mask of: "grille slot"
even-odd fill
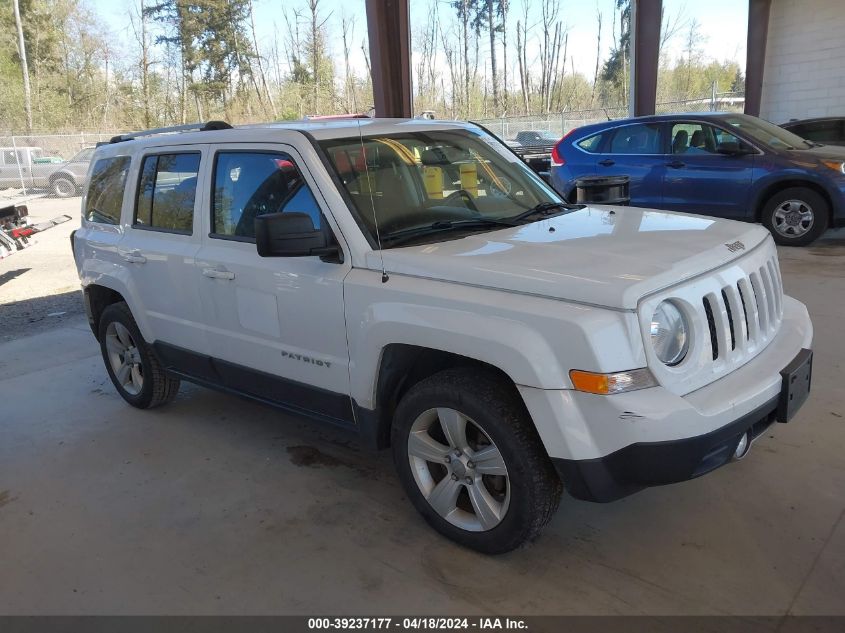
[[[747,341],[750,337],[750,327],[749,322],[748,311],[745,298],[742,288],[743,284],[741,279],[737,284],[737,288],[741,305],[742,305],[744,321],[746,325],[745,332],[745,337]]]
[[[721,293],[725,306],[730,333],[731,345],[731,350],[736,349],[736,340],[735,329],[731,305],[727,294],[726,289],[722,289]]]
[[[713,311],[709,298],[705,296],[703,299],[703,304],[709,329],[712,354],[712,358],[714,361],[718,359],[719,355],[719,348]]]

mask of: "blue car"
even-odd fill
[[[575,201],[575,181],[586,176],[629,176],[631,205],[695,213],[764,223],[779,244],[803,246],[818,238],[828,227],[845,225],[845,147],[828,146],[806,140],[780,127],[758,118],[742,114],[722,113],[697,113],[653,116],[611,121],[585,126],[572,131],[556,144],[552,152],[551,183],[565,198]]]

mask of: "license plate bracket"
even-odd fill
[[[781,393],[778,404],[777,415],[777,421],[783,423],[788,422],[805,402],[809,394],[811,386],[813,353],[811,349],[802,349],[796,357],[780,372],[782,379]]]

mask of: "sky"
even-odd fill
[[[672,60],[682,56],[689,23],[694,19],[699,25],[702,52],[705,58],[719,61],[736,60],[744,70],[748,3],[744,0],[663,0],[664,14],[686,27],[667,44],[668,54]],[[612,44],[612,17],[615,0],[559,0],[561,18],[569,33],[567,71],[573,63],[576,70],[591,79],[595,68],[597,27],[596,12],[601,11],[603,15],[602,38],[602,57],[606,58]],[[363,74],[366,68],[361,44],[366,35],[366,20],[364,0],[320,0],[320,12],[324,16],[331,14],[329,44],[337,59],[343,58],[340,31],[340,17],[344,14],[355,19],[351,63],[356,73]],[[259,45],[265,57],[273,47],[274,34],[277,30],[280,46],[283,39],[284,24],[282,6],[305,8],[305,0],[254,0]],[[87,0],[88,4],[106,23],[118,41],[131,42],[128,15],[130,8],[138,0]],[[423,28],[432,3],[436,2],[445,29],[454,14],[448,0],[409,0],[412,32]],[[510,21],[514,26],[525,2],[529,2],[530,14],[537,24],[540,4],[551,0],[511,0]],[[515,43],[515,35],[509,33],[509,47]],[[486,39],[482,39],[482,55],[486,55]],[[515,55],[510,51],[511,60],[515,61]]]

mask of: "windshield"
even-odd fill
[[[812,145],[795,134],[765,120],[753,117],[736,115],[725,117],[723,121],[745,133],[749,137],[776,149],[806,149]]]
[[[495,230],[497,221],[504,221],[544,203],[562,203],[560,197],[540,180],[521,160],[489,134],[479,131],[461,129],[414,132],[366,137],[362,141],[357,137],[326,140],[320,143],[327,154],[366,229],[375,241],[375,217],[383,243],[392,234],[431,226],[437,223],[460,223],[467,231]],[[429,241],[462,236],[435,232],[425,238]]]
[[[93,154],[94,148],[86,148],[77,153],[76,155],[71,158],[70,162],[89,162]]]

